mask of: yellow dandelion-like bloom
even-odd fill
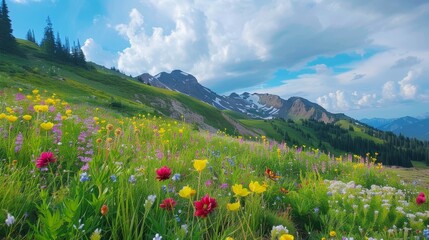
[[[39,91],[38,89],[34,89],[33,91],[32,89],[32,92],[35,96],[36,95],[40,92]]]
[[[52,122],[44,122],[40,124],[40,127],[45,130],[47,131],[52,129],[54,125]]]
[[[39,113],[40,112],[47,112],[49,110],[49,106],[47,105],[34,105],[33,107],[34,111]]]
[[[207,159],[201,160],[199,160],[195,159],[193,165],[194,169],[198,171],[199,172],[200,172],[204,169],[205,169],[208,162],[208,160]]]
[[[334,231],[330,231],[329,235],[331,236],[329,237],[336,237],[336,232]]]
[[[179,196],[183,198],[187,198],[189,199],[196,194],[196,190],[193,189],[187,185],[185,186],[180,190],[178,194],[179,194]]]
[[[235,194],[235,196],[245,197],[246,196],[250,194],[251,192],[246,188],[242,188],[244,187],[240,184],[236,184],[232,186],[232,190]]]
[[[227,210],[232,211],[238,211],[240,208],[240,202],[238,201],[234,203],[227,203]]]
[[[23,115],[22,118],[27,121],[30,121],[32,118],[32,116],[30,115]]]
[[[280,236],[279,240],[294,240],[294,236],[290,234],[284,234]]]
[[[0,113],[0,120],[6,118],[7,115],[4,113]]]
[[[249,184],[249,188],[251,191],[259,194],[265,192],[267,188],[266,185],[260,185],[258,181],[251,181]]]
[[[101,238],[101,230],[100,230],[97,228],[92,234],[90,237],[90,240],[100,240]]]
[[[7,118],[6,119],[10,122],[11,122],[11,123],[16,121],[16,120],[19,118],[13,115],[9,115],[5,117]]]

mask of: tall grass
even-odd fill
[[[269,239],[337,239],[348,238],[407,239],[411,236],[423,237],[423,231],[429,223],[428,203],[416,204],[416,197],[421,190],[402,184],[399,179],[389,178],[382,165],[378,164],[374,153],[363,156],[335,156],[323,153],[317,149],[279,144],[260,136],[256,141],[245,141],[241,138],[231,137],[220,131],[216,134],[194,131],[190,125],[147,113],[128,118],[100,106],[96,108],[83,104],[69,104],[52,93],[30,89],[5,89],[1,92],[0,121],[0,238],[9,239],[101,239],[152,239],[161,236],[165,239]],[[40,168],[40,155],[45,152],[52,152],[54,157]],[[198,169],[193,166],[196,159],[208,161],[206,168]],[[186,186],[196,191],[184,198],[178,193]],[[249,194],[238,194],[232,190],[232,185],[241,185]],[[171,170],[171,174],[160,175],[155,171],[165,167]]]

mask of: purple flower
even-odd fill
[[[23,142],[23,137],[21,133],[22,132],[19,132],[16,138],[15,143],[15,153],[19,152],[21,150]]]
[[[222,183],[220,186],[221,189],[225,189],[228,188],[228,184],[226,183]]]

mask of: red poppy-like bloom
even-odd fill
[[[40,169],[41,168],[46,167],[49,163],[53,163],[56,162],[56,157],[55,159],[52,152],[42,152],[40,156],[37,160],[36,163],[36,167]]]
[[[194,215],[198,217],[205,218],[209,214],[217,207],[217,203],[215,199],[210,197],[207,193],[200,201],[194,201],[195,213]]]
[[[426,198],[424,193],[422,192],[420,192],[416,199],[416,203],[419,205],[420,205],[426,202]]]
[[[107,215],[107,214],[109,210],[107,205],[106,204],[102,205],[102,206],[100,211],[103,216]]]
[[[168,198],[164,200],[163,201],[160,205],[160,208],[168,210],[173,210],[174,206],[175,208],[176,203],[174,199],[172,198]]]
[[[161,181],[169,179],[172,172],[171,169],[166,166],[164,166],[156,170],[157,177],[156,178],[160,181]]]

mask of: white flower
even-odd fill
[[[158,233],[154,236],[153,240],[161,240],[162,239],[162,235],[161,237]]]
[[[9,213],[8,212],[5,222],[7,226],[11,226],[14,222],[15,224],[15,217],[13,216]]]

